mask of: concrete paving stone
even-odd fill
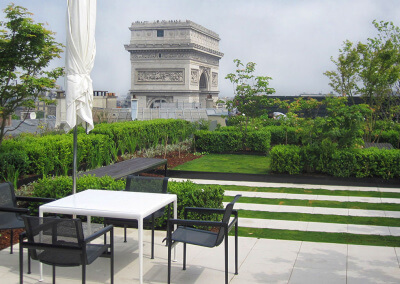
[[[340,283],[346,284],[346,272],[342,269],[336,271],[333,269],[325,269],[323,270],[319,269],[305,268],[301,268],[295,267],[292,273],[288,284],[304,284],[308,283],[331,284],[342,284]]]
[[[314,207],[313,214],[333,215],[338,215],[345,216],[349,215],[349,209],[345,208],[337,208],[319,207]]]
[[[195,179],[191,179],[192,182],[202,184],[211,184],[232,185],[236,185],[256,187],[273,187],[280,188],[284,187],[289,188],[298,188],[315,189],[338,190],[361,191],[371,191],[392,192],[400,192],[400,188],[370,187],[345,186],[329,185],[319,185],[303,184],[281,183],[256,182],[240,181],[231,181],[211,180]],[[189,179],[171,178],[170,181],[184,181]]]
[[[381,203],[381,198],[379,197],[365,197],[353,196],[349,196],[348,199],[349,202],[356,202],[373,203]]]
[[[381,202],[383,203],[387,203],[400,204],[400,199],[394,198],[381,198]]]
[[[348,196],[336,196],[322,195],[318,195],[318,196],[317,200],[330,201],[335,201],[346,202],[350,199],[349,198]]]
[[[348,224],[348,232],[349,234],[353,234],[380,235],[391,235],[391,234],[388,227],[384,226],[372,226],[362,225]]]
[[[303,206],[294,206],[280,205],[279,209],[279,212],[296,213],[305,213],[312,214],[314,210],[314,208],[313,207]]]
[[[276,205],[260,204],[241,203],[240,203],[239,202],[235,203],[234,209],[245,210],[258,211],[275,212],[279,212],[280,208],[280,205]],[[226,206],[227,202],[225,202],[224,201],[223,206]]]
[[[265,239],[259,239],[248,253],[246,257],[246,261],[240,266],[239,274],[234,276],[233,280],[229,283],[287,283],[288,281],[299,250],[302,242],[298,241],[292,241]]]
[[[384,213],[385,217],[396,218],[400,218],[400,211],[384,211]]]
[[[383,188],[379,187],[378,190],[382,192],[389,192],[396,193],[400,193],[400,188]]]
[[[309,222],[307,229],[307,231],[320,232],[339,233],[347,233],[348,230],[347,225],[348,224],[339,224],[329,223],[313,222]]]
[[[392,236],[400,236],[400,227],[388,227],[390,232]]]
[[[396,256],[398,261],[398,265],[400,269],[400,247],[396,247],[394,248],[395,250]]]
[[[348,215],[351,216],[370,217],[386,217],[385,212],[386,211],[374,210],[355,209],[348,209]]]
[[[245,218],[240,218],[239,221],[239,226],[241,227],[260,228],[269,228],[268,223],[269,225],[270,219],[263,219]]]
[[[391,247],[378,247],[370,246],[348,245],[348,265],[347,271],[348,283],[400,283],[400,270],[395,248]]]
[[[287,199],[304,200],[316,200],[318,199],[318,195],[304,194],[287,194]]]
[[[267,228],[273,229],[292,230],[305,231],[307,230],[308,222],[295,221],[279,220],[270,220],[267,225],[268,226]]]
[[[343,244],[323,243],[303,242],[300,249],[295,265],[295,268],[304,268],[319,269],[323,271],[346,271],[347,253],[347,245]]]

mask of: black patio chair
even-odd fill
[[[167,193],[168,183],[168,177],[161,178],[159,177],[145,177],[141,176],[129,175],[127,178],[125,191],[143,192],[158,193]],[[111,224],[117,227],[124,227],[124,242],[128,241],[127,240],[127,228],[137,228],[138,224],[137,220],[126,219],[118,218],[104,218],[104,224],[106,225]],[[161,209],[148,216],[143,219],[143,225],[151,227],[152,233],[152,241],[151,252],[151,259],[154,259],[154,229],[155,219],[163,216],[164,214],[165,208],[161,208]]]
[[[190,244],[212,248],[219,246],[225,239],[225,283],[228,283],[228,232],[235,226],[235,274],[238,275],[238,211],[233,209],[234,204],[241,195],[236,195],[234,199],[224,209],[200,208],[188,207],[184,209],[184,219],[169,219],[167,229],[168,257],[168,283],[170,283],[171,273],[171,250],[177,243],[182,242],[183,244],[183,270],[186,270],[186,244]],[[187,220],[187,212],[193,212],[199,214],[219,214],[223,216],[221,221]],[[195,228],[192,227],[194,226],[218,228],[218,231],[213,231]],[[173,229],[174,225],[178,225],[178,228],[174,232]],[[232,215],[234,216],[230,222],[230,220]]]
[[[28,214],[30,213],[29,209],[25,208],[17,208],[17,201],[34,202],[44,203],[56,200],[51,198],[27,197],[23,197],[15,196],[15,193],[13,185],[10,182],[0,183],[0,230],[11,230],[10,235],[10,254],[14,253],[13,252],[13,230],[18,229],[25,228],[24,222],[20,216],[23,214]]]
[[[86,265],[90,264],[100,256],[110,257],[110,275],[111,283],[114,283],[114,271],[113,226],[104,227],[89,236],[84,236],[82,222],[80,219],[72,219],[45,217],[27,216],[21,216],[24,220],[26,231],[20,234],[20,252],[19,256],[20,274],[20,283],[23,284],[23,249],[25,248],[29,250],[31,258],[47,265],[52,265],[53,269],[53,284],[55,283],[55,267],[59,266],[63,267],[82,266],[82,283],[86,283]],[[104,242],[92,244],[90,242],[104,235]],[[110,244],[106,244],[105,237],[108,232],[110,235]]]

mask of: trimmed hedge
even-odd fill
[[[315,146],[302,147],[290,145],[280,145],[271,148],[271,167],[272,171],[279,173],[299,174],[308,171],[315,171],[331,175],[337,177],[376,177],[385,179],[400,178],[400,150],[397,149],[389,150],[373,148],[363,149],[332,149],[328,151]]]
[[[250,151],[268,153],[270,146],[270,142],[271,136],[270,132],[264,130],[252,131],[248,131],[245,137],[244,137],[242,132],[230,128],[228,131],[208,131],[204,130],[196,131],[194,135],[195,141],[195,146],[197,151],[215,153],[233,153],[242,151],[244,146],[245,150]]]
[[[299,174],[303,172],[304,162],[301,153],[301,147],[294,145],[279,145],[272,148],[270,152],[271,164],[271,169],[272,171],[280,173]]]
[[[116,160],[119,154],[127,153],[133,153],[138,149],[151,147],[159,144],[174,143],[187,139],[193,132],[193,128],[189,121],[171,119],[161,119],[149,121],[134,121],[96,125],[94,130],[87,136],[82,128],[78,127],[78,169],[92,169],[107,165]],[[58,135],[36,136],[28,135],[9,140],[3,141],[0,150],[1,155],[0,170],[0,179],[14,181],[16,174],[20,176],[31,174],[46,176],[51,173],[58,175],[67,175],[72,168],[73,156],[73,134],[68,134]]]

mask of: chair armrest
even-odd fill
[[[168,222],[169,226],[175,225],[194,226],[192,225],[203,226],[210,226],[219,227],[223,227],[226,225],[222,222],[218,221],[212,221],[196,220],[192,220],[174,219],[169,219]]]
[[[22,208],[8,207],[0,207],[0,212],[4,212],[19,213],[23,213],[27,214],[30,213],[30,210],[26,208]]]
[[[91,235],[84,239],[84,242],[87,243],[99,237],[100,236],[105,234],[113,229],[113,225],[109,225],[105,227]]]
[[[223,214],[225,211],[225,209],[214,208],[210,208],[194,207],[185,207],[184,209],[184,213],[192,212],[206,214]]]
[[[35,197],[21,196],[17,196],[16,199],[18,201],[36,202],[41,202],[45,203],[54,201],[57,199],[53,198],[49,198]]]

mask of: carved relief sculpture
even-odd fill
[[[213,87],[217,87],[218,85],[218,73],[213,72],[212,75],[212,85]]]
[[[195,69],[191,69],[191,84],[197,85],[199,82],[199,70]]]
[[[138,75],[137,80],[139,82],[183,82],[183,71],[138,71]]]

